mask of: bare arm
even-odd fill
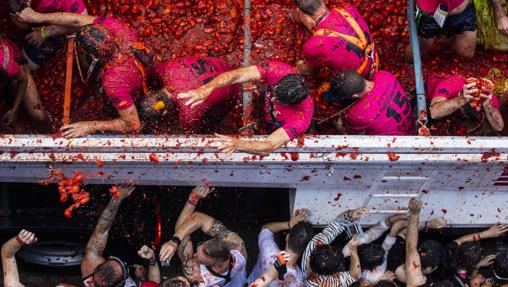
[[[161,282],[161,278],[160,269],[155,256],[154,250],[145,245],[144,244],[138,252],[138,255],[142,258],[148,260],[149,260],[148,275],[148,280],[154,282],[159,283]]]
[[[409,204],[410,215],[408,221],[407,235],[406,242],[406,254],[405,269],[408,287],[414,287],[419,286],[424,284],[426,280],[422,273],[420,256],[417,249],[418,241],[418,225],[419,215],[421,208],[421,203],[415,199],[412,199]]]
[[[360,241],[355,235],[352,240],[349,243],[349,249],[351,253],[350,258],[350,263],[349,272],[351,276],[354,280],[358,280],[360,278],[361,274],[361,266],[359,256],[357,251],[357,247],[362,243]]]
[[[84,14],[79,14],[62,12],[50,13],[40,13],[35,11],[31,8],[26,8],[22,11],[15,14],[20,18],[26,23],[39,24],[45,24],[62,26],[69,27],[79,28],[87,25],[92,24],[96,17]]]
[[[20,73],[15,79],[16,83],[16,88],[13,93],[14,93],[14,102],[12,108],[8,111],[5,114],[2,118],[2,124],[7,125],[11,125],[15,123],[19,109],[24,98],[27,90],[28,84],[28,77],[27,75],[28,71],[22,66]]]
[[[270,285],[273,281],[277,279],[278,275],[278,273],[274,266],[271,266],[268,270],[248,286],[251,287],[265,287]]]
[[[492,226],[488,229],[478,233],[474,233],[466,235],[463,236],[454,240],[458,245],[461,245],[468,242],[478,241],[483,239],[492,238],[496,238],[502,235],[508,231],[508,225],[497,224]]]
[[[219,147],[219,151],[220,150],[228,155],[233,153],[236,150],[258,155],[265,156],[278,149],[288,143],[290,140],[289,136],[285,130],[280,128],[268,136],[267,140],[245,140],[233,137],[221,135],[216,135],[223,144]]]
[[[105,261],[102,255],[108,240],[109,232],[118,210],[123,199],[130,195],[135,188],[131,186],[120,186],[118,189],[120,196],[118,199],[113,196],[106,207],[101,214],[94,230],[85,248],[85,255],[81,265],[82,276],[85,277],[91,274],[96,267]]]
[[[100,131],[109,131],[121,133],[130,133],[137,132],[141,127],[141,123],[137,111],[136,107],[134,105],[124,110],[118,110],[119,118],[111,120],[103,121],[84,121],[62,126],[61,128],[62,136],[66,138],[73,138],[95,133],[95,132]]]
[[[182,241],[181,245],[178,248],[178,257],[180,258],[184,275],[188,280],[196,284],[197,283],[204,282],[200,272],[200,267],[199,262],[194,259],[193,256],[194,253],[193,250],[192,242],[189,237],[185,237]]]
[[[433,119],[440,119],[449,115],[453,113],[457,110],[464,106],[468,101],[464,97],[458,96],[448,100],[442,97],[437,97],[432,100],[430,108],[430,114]]]
[[[179,216],[175,225],[175,231],[181,228],[182,224],[189,218],[190,218],[195,210],[197,203],[202,199],[206,198],[213,190],[207,186],[199,186],[194,188],[184,206]]]
[[[261,75],[255,64],[247,67],[241,68],[223,73],[214,78],[213,80],[197,89],[184,93],[178,94],[178,99],[187,99],[186,105],[192,105],[192,107],[196,106],[204,102],[209,95],[216,89],[227,86],[235,84],[251,82],[252,81],[256,81],[261,79]]]
[[[22,230],[18,236],[12,238],[3,244],[1,250],[1,254],[3,270],[4,280],[3,284],[7,287],[20,287],[24,286],[20,281],[15,255],[20,249],[23,245],[27,244],[31,244],[36,243],[37,239],[34,234],[26,230]]]
[[[289,221],[281,222],[274,222],[263,225],[261,229],[265,229],[270,230],[273,234],[283,231],[292,229],[295,225],[302,221],[303,221],[310,215],[310,211],[306,209],[297,209]]]
[[[498,132],[502,131],[504,127],[504,121],[502,116],[499,110],[498,110],[491,104],[491,100],[490,99],[485,101],[483,105],[485,113],[486,116],[488,121],[493,129]]]

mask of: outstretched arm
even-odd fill
[[[177,95],[178,98],[187,100],[185,104],[194,107],[204,102],[209,95],[216,89],[234,84],[245,83],[262,79],[259,71],[255,65],[252,65],[247,67],[241,68],[223,73],[214,78],[213,80],[197,89],[184,93]]]
[[[405,269],[408,287],[415,287],[423,285],[426,281],[426,279],[422,272],[421,264],[421,260],[417,249],[418,241],[418,225],[419,215],[421,208],[422,204],[417,200],[413,198],[409,204],[410,217],[409,215],[408,223],[406,245],[406,254]]]
[[[33,10],[33,9],[29,7],[16,14],[20,19],[27,23],[38,24],[46,24],[63,26],[68,27],[73,27],[77,28],[92,24],[96,17],[84,14],[79,14],[62,12],[48,13],[40,13]]]
[[[85,248],[85,255],[81,265],[82,277],[86,277],[92,273],[96,267],[105,261],[102,255],[108,240],[109,232],[118,210],[122,201],[131,194],[135,187],[126,185],[126,186],[118,186],[119,198],[112,196],[108,204],[101,214],[94,231]]]
[[[278,149],[286,144],[290,141],[289,135],[287,133],[283,128],[280,128],[268,136],[267,140],[246,140],[228,136],[216,134],[216,135],[221,143],[219,150],[229,155],[233,153],[236,150],[258,155],[265,156]]]
[[[23,245],[27,245],[35,243],[37,239],[34,233],[22,229],[18,236],[12,238],[3,244],[1,250],[2,264],[3,268],[4,280],[3,284],[7,287],[20,287],[24,286],[20,281],[15,255]]]
[[[295,211],[293,215],[289,221],[281,222],[274,222],[263,225],[261,229],[266,229],[270,231],[274,234],[283,231],[292,229],[296,224],[303,221],[310,215],[310,211],[307,209],[299,209]]]
[[[492,226],[488,229],[484,231],[477,233],[468,234],[454,240],[458,245],[461,245],[465,243],[477,241],[484,239],[491,238],[495,238],[499,237],[508,231],[508,225],[506,224],[497,224]]]
[[[357,237],[356,234],[348,244],[349,249],[351,253],[350,264],[349,272],[351,276],[354,280],[358,280],[360,278],[361,272],[361,266],[359,256],[357,250],[358,247],[361,243]]]
[[[214,191],[214,189],[207,186],[199,186],[193,189],[180,214],[175,225],[175,231],[179,229],[186,220],[191,217],[199,201],[200,200],[206,198],[210,193]]]
[[[101,121],[84,121],[62,126],[60,130],[62,132],[62,136],[66,138],[73,138],[92,134],[98,131],[109,131],[123,133],[134,133],[140,130],[141,124],[136,108],[134,105],[124,110],[118,110],[119,118],[111,120]]]

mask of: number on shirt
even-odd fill
[[[399,90],[393,99],[393,103],[401,109],[404,107],[403,114],[406,115],[409,113],[410,109],[410,105],[408,101],[407,97],[403,97],[401,92]],[[402,120],[402,116],[392,107],[388,107],[386,117],[389,118],[394,118],[394,120],[399,124]]]

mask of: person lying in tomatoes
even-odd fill
[[[135,55],[141,46],[140,38],[136,31],[122,22],[113,18],[67,13],[38,13],[30,8],[26,8],[16,15],[26,23],[48,23],[68,27],[81,27],[76,38],[77,47],[93,60],[87,72],[85,81],[87,81],[95,68],[99,68],[102,88],[107,99],[116,110],[118,114],[118,118],[111,120],[86,121],[65,125],[61,128],[62,136],[69,138],[79,137],[97,132],[106,132],[129,133],[136,132],[142,127],[135,104],[136,100],[142,97],[146,86],[144,67]]]
[[[26,61],[23,57],[20,51],[13,42],[5,39],[0,39],[0,94],[12,96],[13,102],[12,106],[6,113],[2,115],[1,122],[2,126],[12,126],[17,122],[17,118],[21,107],[22,106],[34,123],[34,127],[41,132],[51,132],[51,124],[48,116],[44,110],[36,87],[30,72],[26,66]]]
[[[266,155],[278,149],[305,132],[309,127],[312,119],[314,108],[313,102],[309,94],[309,86],[305,78],[294,68],[284,63],[274,60],[269,60],[267,62],[238,69],[220,74],[211,81],[197,89],[184,93],[179,94],[178,98],[187,100],[185,104],[194,107],[205,103],[214,90],[236,84],[263,80],[266,86],[264,111],[267,128],[267,132],[271,133],[266,140],[249,140],[221,135],[216,135],[223,144],[218,148],[227,154],[239,151],[262,155]]]
[[[370,79],[377,70],[379,65],[378,57],[371,33],[366,22],[358,10],[353,6],[349,4],[344,4],[339,8],[329,10],[322,0],[295,0],[298,9],[294,11],[292,16],[295,21],[303,24],[313,34],[304,45],[303,50],[305,58],[305,62],[300,62],[297,68],[305,74],[309,74],[323,66],[328,66],[335,73],[344,70],[356,70],[365,78]]]
[[[148,126],[157,129],[157,124],[162,121],[172,121],[174,112],[178,112],[179,126],[182,133],[206,133],[215,129],[235,106],[238,100],[240,86],[236,84],[216,89],[201,105],[193,108],[185,104],[183,100],[176,97],[178,94],[199,88],[221,74],[232,70],[225,60],[211,57],[200,58],[192,57],[186,57],[158,63],[153,69],[153,73],[148,74],[151,91],[147,93],[140,103],[140,113],[144,123]]]
[[[31,32],[26,37],[26,41],[23,46],[22,50],[23,54],[27,61],[27,66],[30,70],[34,70],[38,69],[46,63],[59,51],[64,47],[65,40],[65,36],[75,32],[79,29],[73,27],[56,25],[40,26],[33,23],[28,23],[19,18],[16,14],[28,6],[35,11],[42,13],[46,13],[63,12],[79,14],[88,14],[83,0],[9,0],[10,16],[13,23],[20,29],[26,30],[30,28]]]
[[[376,73],[372,81],[367,80],[354,70],[345,70],[337,74],[331,81],[331,90],[323,95],[323,102],[330,104],[334,102],[349,102],[342,120],[340,118],[338,124],[339,132],[344,133],[342,125],[343,119],[348,134],[387,135],[414,135],[416,132],[416,122],[414,121],[411,103],[396,77],[390,73],[382,70]]]
[[[437,135],[458,135],[462,136],[467,135],[494,135],[503,130],[504,126],[504,121],[500,109],[500,103],[497,97],[493,93],[494,86],[491,81],[484,79],[471,78],[467,79],[460,75],[430,75],[427,81],[427,88],[426,93],[431,102],[430,105],[430,115],[434,122],[431,131]]]

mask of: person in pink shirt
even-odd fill
[[[141,103],[141,114],[145,122],[151,125],[155,125],[162,115],[167,112],[167,107],[176,107],[179,117],[179,123],[185,133],[199,133],[206,132],[207,128],[212,127],[205,122],[208,114],[214,123],[225,118],[229,111],[233,110],[239,94],[240,88],[238,84],[228,86],[216,89],[202,104],[194,108],[187,106],[183,100],[177,98],[176,95],[198,88],[211,81],[217,76],[224,73],[232,70],[225,60],[211,57],[202,58],[188,57],[158,63],[155,68],[155,73],[161,78],[154,81],[162,88],[146,94]]]
[[[232,153],[236,150],[263,155],[271,153],[305,132],[310,126],[314,109],[313,101],[309,95],[309,86],[305,78],[293,67],[278,61],[271,60],[261,64],[249,66],[224,73],[218,76],[208,83],[195,90],[179,94],[178,99],[187,99],[185,104],[193,107],[203,103],[215,89],[236,84],[262,80],[267,86],[264,109],[268,132],[272,134],[265,140],[247,140],[221,135],[217,135],[223,144],[219,149],[228,154]]]
[[[495,133],[502,131],[504,127],[504,121],[500,109],[500,103],[497,96],[491,94],[485,95],[481,94],[480,96],[486,98],[481,105],[477,109],[472,107],[471,102],[477,100],[475,94],[479,91],[475,82],[467,83],[465,77],[458,75],[430,75],[426,84],[426,94],[430,100],[430,115],[433,120],[439,120],[443,123],[449,120],[453,123],[447,125],[456,130],[450,133],[446,132],[442,135],[468,135],[473,132],[470,126],[478,126],[477,122],[485,118],[490,127],[481,126],[480,132],[486,133],[493,129]],[[465,124],[468,127],[464,128],[466,134],[457,134],[457,130]]]
[[[337,74],[331,81],[331,95],[324,101],[329,103],[335,101],[346,99],[356,100],[346,112],[343,118],[345,125],[350,132],[356,134],[364,133],[368,135],[414,135],[416,132],[416,124],[413,116],[411,104],[407,95],[394,75],[386,71],[381,70],[376,73],[372,81],[367,80],[355,71],[351,70],[345,70]]]
[[[62,26],[80,28],[76,39],[77,47],[93,59],[86,77],[85,82],[95,67],[100,67],[100,76],[103,90],[107,98],[118,113],[118,118],[112,120],[96,121],[86,121],[65,125],[61,129],[63,136],[67,138],[77,137],[101,131],[108,131],[126,133],[139,131],[141,124],[135,103],[143,94],[146,90],[144,65],[137,58],[138,53],[146,54],[144,50],[140,50],[142,44],[135,30],[115,19],[104,17],[99,17],[69,13],[39,13],[30,8],[26,8],[17,16],[27,23],[49,23]]]
[[[416,21],[422,55],[428,52],[439,35],[443,34],[452,39],[452,47],[458,54],[466,58],[473,58],[475,53],[477,36],[477,31],[476,12],[473,0],[416,0],[417,12]],[[408,63],[412,61],[412,51],[410,45],[408,45],[405,52],[405,59]]]
[[[39,26],[34,27],[24,21],[16,15],[25,8],[29,7],[38,12],[43,13],[66,12],[80,14],[88,14],[85,6],[83,0],[33,0],[29,1],[25,0],[9,0],[9,4],[11,13],[11,18],[18,28],[23,29],[30,29],[33,31],[26,36],[26,42],[23,47],[22,51],[28,62],[27,65],[31,70],[35,70],[39,68],[58,52],[64,45],[64,36],[76,32],[76,28],[57,25]]]
[[[0,94],[9,95],[9,90],[14,92],[12,93],[13,101],[13,105],[2,117],[1,123],[5,126],[11,126],[16,123],[17,115],[22,104],[28,114],[34,122],[37,129],[43,132],[51,132],[51,127],[49,118],[45,112],[30,72],[24,65],[26,61],[23,57],[20,51],[12,41],[0,39],[0,84],[4,83],[4,85],[0,85]]]
[[[314,35],[305,43],[303,50],[305,58],[305,63],[300,63],[298,67],[300,71],[306,73],[326,65],[336,73],[343,70],[356,70],[364,77],[370,79],[377,70],[378,66],[378,57],[370,31],[366,22],[356,8],[352,5],[346,4],[339,8],[330,11],[323,2],[322,0],[294,0],[299,10],[293,13],[295,21],[303,23]]]

